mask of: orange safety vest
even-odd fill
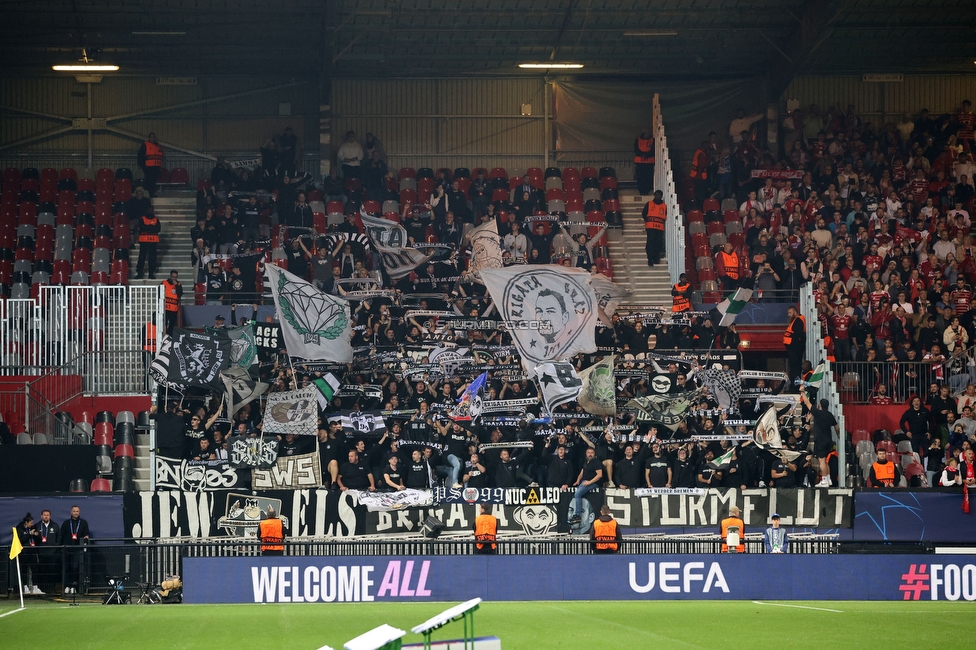
[[[146,149],[145,160],[145,167],[161,167],[163,160],[163,150],[156,144],[146,141],[144,144]]]
[[[692,306],[689,299],[684,294],[690,288],[690,284],[688,283],[682,285],[676,284],[672,287],[679,294],[673,296],[673,303],[672,312],[675,313],[690,310]]]
[[[872,487],[895,487],[895,467],[893,461],[887,461],[883,465],[878,462],[873,463],[873,467],[877,484]]]
[[[800,321],[803,329],[805,330],[805,320],[802,315],[798,315],[791,321],[786,330],[784,334],[783,341],[783,346],[790,346],[793,342],[793,326],[797,319]]]
[[[151,322],[147,322],[145,326],[145,337],[143,350],[149,352],[156,353],[157,330],[155,325]]]
[[[707,169],[708,163],[707,157],[704,151],[700,149],[697,149],[694,155],[690,174],[691,178],[700,178],[705,181],[708,177]]]
[[[665,230],[667,211],[666,203],[657,204],[652,201],[647,204],[646,210],[647,214],[645,224],[645,229]]]
[[[284,542],[283,526],[281,520],[276,518],[262,520],[259,524],[259,535],[261,543],[261,551],[284,551],[283,540]]]
[[[617,551],[619,547],[616,540],[617,522],[613,519],[605,522],[598,518],[593,523],[594,538],[596,542],[595,546],[596,550],[606,550]]]
[[[739,262],[738,255],[734,252],[730,254],[721,250],[720,254],[724,269],[725,274],[732,280],[737,280],[739,277]]]
[[[483,514],[477,516],[475,522],[475,539],[479,542],[492,542],[490,547],[494,550],[498,547],[495,543],[497,531],[497,519],[492,515]],[[475,548],[480,549],[484,548],[485,544],[477,543]]]
[[[654,148],[654,143],[653,139],[648,139],[638,138],[637,143],[637,148],[640,153],[634,156],[634,163],[641,164],[651,164],[655,163]]]
[[[160,239],[158,234],[145,233],[140,231],[138,239],[139,243],[158,243]],[[156,228],[159,224],[159,220],[156,216],[150,217],[144,214],[141,218],[143,225],[147,227],[151,226]]]
[[[179,297],[176,291],[176,285],[172,284],[167,280],[162,283],[165,291],[165,310],[167,311],[174,312],[179,310]]]
[[[745,552],[744,537],[745,533],[744,528],[744,523],[740,518],[734,517],[729,517],[721,521],[721,535],[723,542],[721,549],[722,552],[728,552],[728,547],[726,543],[729,527],[736,526],[739,528],[740,544],[736,546],[737,552]]]

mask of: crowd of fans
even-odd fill
[[[783,123],[783,151],[760,150],[751,127],[764,116],[739,113],[730,126],[730,145],[713,134],[697,150],[692,174],[698,207],[715,205],[705,199],[721,201],[721,209],[705,213],[705,222],[726,219],[729,210],[738,210],[744,237],[725,247],[741,265],[737,273],[724,273],[719,252],[718,274],[727,290],[743,281],[794,293],[800,285],[811,281],[823,334],[844,395],[877,405],[908,402],[918,396],[925,416],[912,419],[914,452],[937,449],[925,458],[930,476],[938,476],[945,459],[965,453],[969,438],[955,435],[951,417],[961,417],[963,404],[954,401],[976,381],[976,363],[968,346],[976,333],[976,306],[972,287],[976,279],[976,263],[971,232],[974,190],[973,128],[976,118],[967,99],[955,114],[932,116],[926,108],[893,124],[875,125],[859,116],[854,106],[821,110],[816,105],[793,111]],[[895,441],[906,437],[908,422],[903,422]]]

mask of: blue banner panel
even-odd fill
[[[70,517],[71,506],[79,506],[82,518],[88,522],[92,539],[118,539],[124,536],[122,513],[123,498],[121,494],[89,495],[78,494],[70,496],[0,497],[0,520],[4,525],[0,527],[0,544],[5,545],[10,544],[12,537],[12,526],[20,522],[27,512],[31,513],[36,523],[40,520],[42,510],[51,510],[51,519],[60,525]]]
[[[468,556],[356,557],[184,558],[184,596],[187,603],[434,601],[461,601],[476,597],[491,601],[588,600],[976,600],[976,556],[899,555],[786,555]]]
[[[970,542],[976,538],[976,516],[962,513],[962,491],[907,491],[903,490],[883,491],[860,490],[856,494],[853,539],[857,541],[960,542]]]

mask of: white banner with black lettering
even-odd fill
[[[288,456],[279,456],[273,466],[267,469],[253,469],[252,474],[252,490],[282,490],[313,489],[322,486],[322,476],[319,456],[317,452],[307,454]]]
[[[155,459],[155,485],[157,489],[172,489],[193,492],[227,489],[246,487],[246,482],[227,461],[189,461],[182,459],[169,458],[157,455]]]

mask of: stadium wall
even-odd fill
[[[972,556],[876,555],[713,555],[587,556],[465,556],[393,557],[185,558],[183,562],[184,598],[189,604],[408,601],[464,601],[477,596],[489,601],[614,600],[976,600],[976,565]]]

